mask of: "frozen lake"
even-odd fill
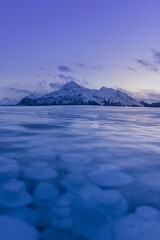
[[[160,240],[160,109],[152,108],[130,108],[79,106],[56,106],[54,107],[0,107],[0,236],[0,240],[8,240],[13,239],[13,233],[8,231],[8,227],[15,231],[14,240],[110,240]],[[23,229],[21,237],[17,237],[18,228]]]

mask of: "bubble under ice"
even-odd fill
[[[21,207],[30,204],[32,201],[32,196],[27,192],[25,188],[25,184],[22,182],[15,179],[16,180],[11,180],[2,185],[1,184],[0,191],[0,207],[8,208]]]
[[[1,216],[0,214],[0,239],[3,240],[12,240],[10,239],[19,240],[38,240],[39,238],[39,236],[38,231],[37,231],[30,225],[20,219],[16,218],[12,218],[5,216]]]
[[[98,170],[99,171],[95,171],[91,172],[88,176],[88,179],[92,181],[93,183],[98,185],[102,187],[119,187],[124,186],[130,184],[133,180],[133,178],[129,175],[125,173],[119,171],[114,171]]]
[[[139,207],[134,214],[129,214],[131,215],[126,216],[119,220],[115,227],[114,236],[115,234],[115,240],[127,240],[125,239],[133,240],[137,239],[138,240],[143,240],[141,239],[148,240],[159,240],[160,238],[160,212],[153,208],[145,207]]]
[[[87,156],[86,156],[83,154],[71,154],[67,153],[69,154],[65,154],[61,156],[61,160],[68,164],[83,165],[87,164],[91,162],[91,159]]]
[[[0,115],[0,131],[2,137],[0,141],[0,240],[7,240],[13,239],[18,240],[98,240],[160,240],[160,219],[159,171],[160,167],[159,163],[160,109],[110,108],[68,106],[66,107],[35,107],[31,108],[15,107],[1,108]]]

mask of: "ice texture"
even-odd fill
[[[38,240],[39,236],[38,232],[32,226],[17,218],[14,218],[3,216],[0,215],[0,239],[3,240],[12,240],[10,239],[19,240]]]
[[[41,217],[41,216],[38,210],[37,209],[33,209],[28,207],[20,207],[16,208],[12,208],[8,210],[7,210],[2,214],[5,215],[19,218],[36,227],[42,226],[41,225],[41,221],[40,223]]]
[[[20,169],[20,168],[17,162],[16,161],[11,159],[5,158],[0,157],[0,183],[3,182],[8,181],[6,180],[11,179],[17,177],[19,173]]]
[[[37,209],[39,213],[40,217],[39,225],[42,227],[45,227],[51,224],[52,213],[52,209],[55,204],[56,201],[59,195],[58,191],[57,190],[52,184],[46,183],[41,183],[35,188],[34,193],[34,202],[36,203]]]
[[[53,169],[51,169],[48,167],[47,166],[45,167],[41,165],[42,166],[37,166],[33,165],[35,166],[31,166],[25,169],[24,173],[24,177],[32,182],[35,182],[46,181],[54,179],[56,176],[57,178],[57,172]]]
[[[115,226],[114,232],[115,240],[127,240],[125,239],[133,240],[137,239],[138,240],[159,240],[160,238],[160,211],[157,210],[153,208],[145,207],[141,207],[137,209],[137,211],[133,214],[131,214],[122,218],[118,222]]]
[[[92,211],[88,209],[80,209],[77,216],[78,216],[75,220],[75,222],[73,228],[74,233],[78,234],[80,236],[86,238],[84,239],[97,240],[107,240],[105,239],[113,240],[111,228],[111,224],[104,218],[100,215],[99,214],[95,214],[94,211]]]
[[[84,106],[22,107],[1,107],[0,112],[0,232],[0,240],[110,240],[160,240],[160,196],[159,192],[160,186],[159,176],[160,164],[159,160],[160,152],[159,144],[160,140],[160,109],[142,108],[128,108]]]
[[[51,184],[47,183],[40,183],[35,189],[34,194],[34,198],[37,203],[42,204],[46,202],[52,201],[58,197],[58,192],[56,188]]]
[[[65,154],[61,156],[62,161],[63,161],[68,164],[83,165],[88,164],[92,161],[91,160],[89,157],[82,154],[71,154],[67,153],[69,154]]]
[[[133,178],[129,175],[125,173],[116,171],[115,171],[97,170],[92,172],[88,175],[88,179],[99,186],[106,187],[119,187],[124,186],[130,184],[133,180]]]
[[[21,181],[15,180],[9,180],[11,181],[7,182],[1,186],[0,191],[0,207],[4,207],[8,208],[19,207],[27,205],[32,202],[32,196],[27,192],[25,188],[25,184]]]
[[[121,171],[121,167],[117,165],[109,164],[102,164],[104,165],[100,165],[99,170],[104,171]]]
[[[71,232],[66,232],[66,230],[59,229],[51,227],[52,228],[46,228],[43,233],[42,236],[43,238],[41,239],[46,240],[80,240],[81,238],[76,235]]]

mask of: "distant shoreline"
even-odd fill
[[[73,104],[75,105],[68,104],[68,105],[66,104],[64,105],[0,105],[0,107],[54,107],[67,106],[65,107],[72,106],[77,106],[92,107],[101,107],[101,108],[105,107],[124,108],[160,108],[160,107],[156,106],[118,106],[112,105],[114,106],[108,105],[104,106],[104,105],[79,105]]]

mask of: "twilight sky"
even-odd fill
[[[120,88],[138,92],[156,94],[160,89],[160,0],[0,0],[0,99],[9,95],[12,97],[26,95],[32,91],[51,91],[58,88],[64,83],[70,80],[74,80],[83,85],[93,88],[99,88],[102,86]]]

